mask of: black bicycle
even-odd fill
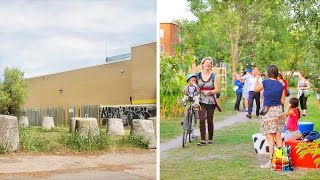
[[[188,139],[190,143],[192,142],[194,137],[193,136],[194,128],[193,123],[196,123],[196,110],[195,112],[193,105],[192,107],[193,102],[194,102],[192,97],[189,97],[187,101],[187,108],[184,114],[183,129],[182,147],[184,148],[186,147],[187,139]]]

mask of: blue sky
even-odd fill
[[[156,0],[55,0],[50,1],[40,0],[20,0],[8,1],[1,1],[0,12],[0,79],[2,76],[4,67],[16,67],[24,72],[26,78],[50,74],[102,64],[105,62],[106,55],[111,56],[130,53],[130,48],[133,46],[156,41],[157,33]]]

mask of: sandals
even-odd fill
[[[206,142],[202,140],[201,141],[197,143],[197,145],[202,146],[202,145],[206,145]]]
[[[213,143],[213,141],[212,140],[208,140],[208,143],[205,142],[207,141],[202,140],[196,144],[200,146],[204,145],[209,144],[207,145],[212,145]]]

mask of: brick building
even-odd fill
[[[160,23],[160,29],[159,33],[160,37],[160,52],[162,53],[166,53],[166,54],[171,56],[175,54],[174,49],[174,45],[178,43],[180,41],[179,34],[179,30],[180,30],[179,26],[173,23]]]

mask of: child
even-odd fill
[[[186,104],[186,102],[189,98],[190,97],[194,101],[192,105],[193,106],[195,111],[198,111],[200,106],[199,103],[200,88],[198,87],[197,83],[197,79],[195,74],[188,74],[186,78],[188,85],[184,88],[183,93],[184,91],[184,97],[182,99],[182,103]]]
[[[299,99],[295,98],[291,98],[289,101],[289,104],[285,113],[285,114],[288,118],[286,124],[286,131],[284,137],[284,139],[297,138],[301,133],[298,129],[298,121],[300,117],[300,112],[298,108],[299,103]]]

